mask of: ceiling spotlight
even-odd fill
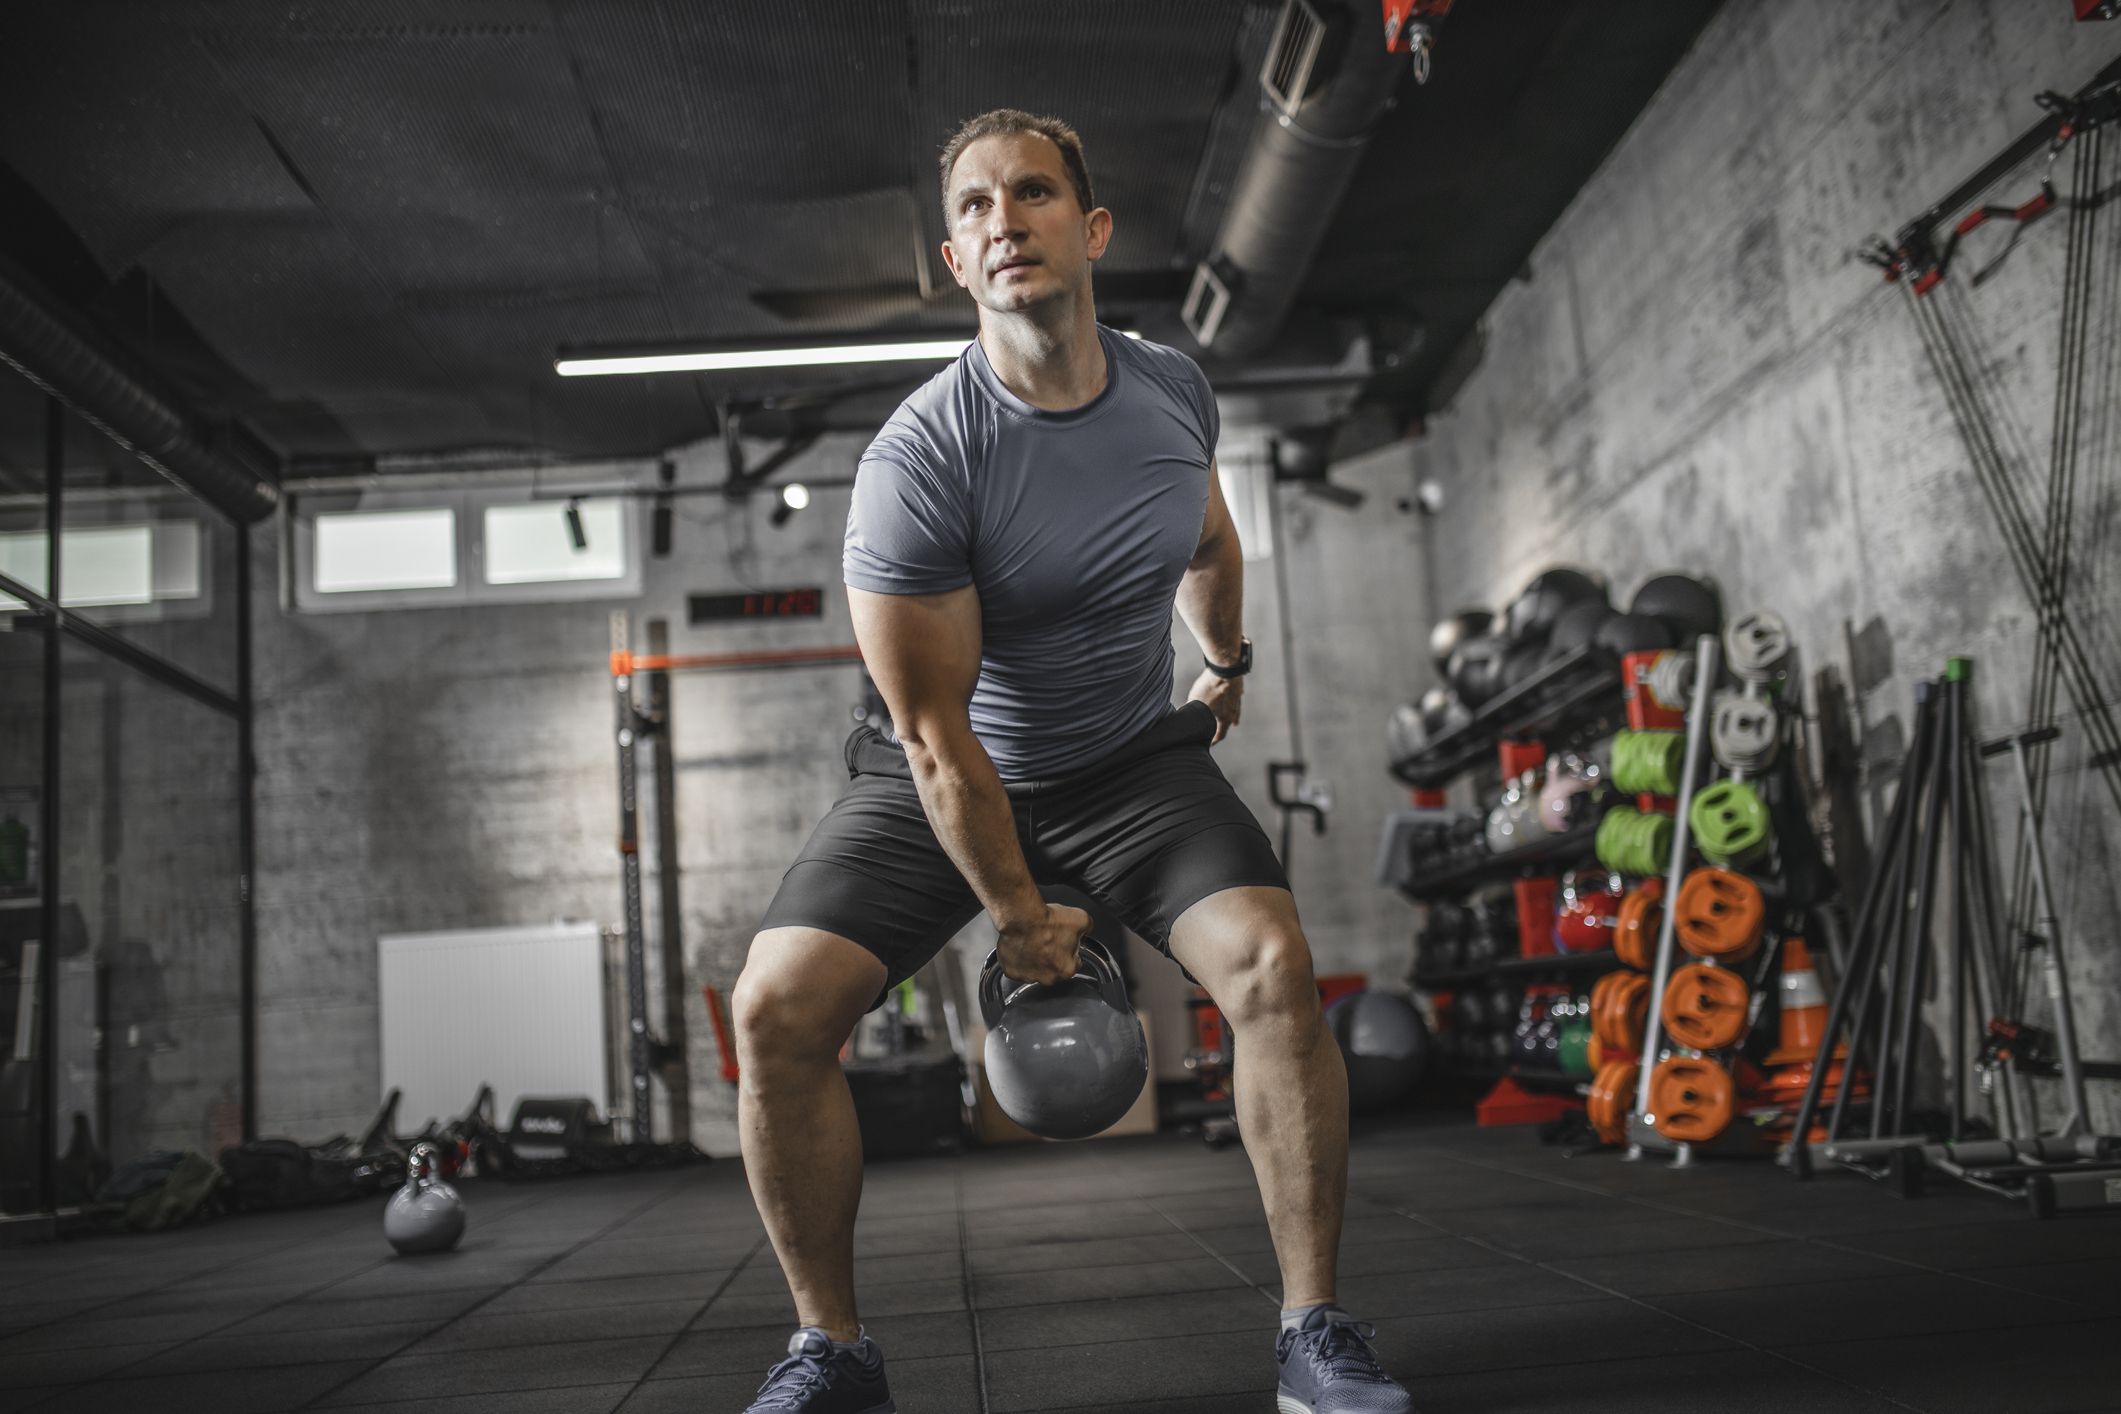
[[[770,518],[772,526],[783,527],[796,512],[807,507],[811,500],[808,488],[800,483],[789,483],[781,488],[780,496]]]
[[[572,547],[577,552],[585,551],[588,546],[586,532],[580,510],[580,497],[569,498],[565,511],[565,518]]]

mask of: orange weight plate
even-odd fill
[[[1632,1060],[1613,1060],[1602,1065],[1595,1074],[1587,1099],[1586,1116],[1601,1139],[1614,1144],[1625,1142],[1627,1119],[1632,1110],[1640,1072],[1639,1064]]]
[[[1652,878],[1643,881],[1625,895],[1619,908],[1612,945],[1620,960],[1629,967],[1646,972],[1653,969],[1657,935],[1661,925],[1664,888],[1663,880]]]
[[[1674,1142],[1704,1143],[1724,1132],[1736,1114],[1737,1090],[1729,1072],[1713,1059],[1676,1056],[1660,1062],[1653,1072],[1651,1087],[1651,1109],[1658,1132]]]
[[[1666,1030],[1681,1046],[1704,1051],[1719,1050],[1736,1044],[1745,1032],[1749,991],[1741,976],[1732,969],[1697,963],[1675,970],[1662,999],[1661,1014]]]
[[[1614,988],[1624,973],[1614,972],[1600,977],[1594,985],[1591,995],[1591,1014],[1593,1035],[1604,1047],[1619,1049],[1609,1029],[1611,1012],[1609,1003]]]
[[[1706,959],[1735,964],[1750,958],[1760,945],[1766,909],[1758,886],[1744,876],[1725,869],[1711,867],[1694,870],[1681,886],[1674,909],[1675,932],[1678,942],[1689,954]]]
[[[1642,1048],[1648,1009],[1649,978],[1639,973],[1617,972],[1606,975],[1594,988],[1592,1018],[1594,1035],[1606,1047],[1622,1054],[1638,1054]]]

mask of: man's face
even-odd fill
[[[943,254],[958,283],[983,307],[1004,313],[1020,311],[1088,286],[1090,264],[1102,256],[1110,238],[1111,217],[1104,208],[1082,212],[1057,145],[1039,134],[1004,134],[979,139],[961,151],[950,176],[946,213],[949,235]]]

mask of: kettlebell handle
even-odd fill
[[[1123,979],[1111,954],[1103,943],[1086,933],[1080,938],[1078,966],[1072,980],[1089,981],[1107,1004],[1122,1012],[1131,1010]],[[999,1026],[1007,1005],[1025,992],[1047,990],[1040,984],[1019,982],[1004,975],[997,950],[991,951],[982,968],[978,989],[982,1018],[990,1031]]]

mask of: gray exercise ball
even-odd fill
[[[1371,1113],[1399,1105],[1413,1092],[1425,1069],[1431,1038],[1420,1013],[1405,996],[1367,989],[1338,1000],[1326,1012],[1327,1027],[1341,1050],[1347,1071],[1350,1109],[1356,1113]]]

